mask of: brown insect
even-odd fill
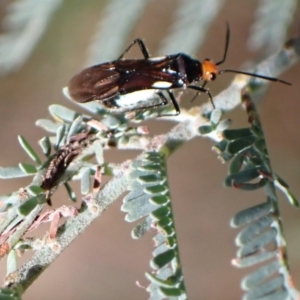
[[[90,132],[85,132],[73,136],[70,138],[66,145],[65,145],[59,149],[52,159],[42,179],[41,188],[48,191],[48,192],[56,185],[57,181],[61,176],[70,164],[81,152],[90,142],[91,140],[89,137]],[[51,206],[51,201],[49,197],[49,192],[47,196],[47,203]]]

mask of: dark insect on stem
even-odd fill
[[[41,187],[45,190],[49,192],[56,184],[58,180],[62,175],[69,165],[82,151],[91,141],[89,137],[89,132],[85,132],[72,136],[67,143],[67,144],[60,148],[54,156],[51,161],[48,168],[43,176]],[[47,198],[47,203],[51,206],[51,201],[48,192],[46,196]]]
[[[285,84],[291,83],[275,78],[262,75],[228,69],[219,71],[217,66],[223,64],[226,59],[230,37],[230,30],[227,23],[227,29],[225,47],[223,58],[219,62],[215,63],[209,59],[205,59],[202,63],[183,53],[158,57],[150,57],[149,53],[144,43],[141,39],[137,39],[132,42],[117,60],[93,66],[85,69],[71,79],[68,86],[64,91],[73,100],[82,103],[96,100],[102,103],[106,108],[111,109],[135,110],[152,108],[167,105],[169,100],[163,92],[166,92],[171,100],[177,115],[180,113],[180,108],[178,103],[173,94],[172,89],[181,88],[188,88],[197,91],[198,94],[202,92],[207,94],[214,108],[213,99],[209,89],[205,88],[206,84],[211,80],[215,80],[217,75],[229,72],[243,74],[264,79],[271,81],[278,81]],[[143,59],[125,59],[124,57],[135,44],[138,44],[144,57]],[[154,95],[160,100],[153,103]],[[202,81],[202,85],[195,84]]]

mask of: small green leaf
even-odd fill
[[[275,260],[268,264],[263,266],[245,277],[244,278],[241,283],[243,290],[250,290],[258,286],[269,278],[280,269],[281,266],[279,261]],[[277,298],[280,299],[285,299],[283,298]]]
[[[223,137],[226,139],[230,140],[234,140],[250,136],[254,135],[251,129],[252,128],[242,128],[240,129],[228,129],[223,131]]]
[[[236,155],[234,157],[230,163],[229,169],[228,171],[229,175],[238,173],[241,169],[242,168],[245,156],[246,155],[245,152],[241,152],[243,153],[239,153]]]
[[[219,109],[214,109],[211,114],[210,119],[211,123],[214,123],[212,124],[217,125],[219,122],[222,116],[222,111]]]
[[[72,136],[77,133],[82,124],[82,120],[83,120],[82,116],[78,116],[71,124],[71,125],[68,131],[67,139],[68,139]]]
[[[93,147],[95,154],[96,160],[99,165],[103,165],[104,161],[103,152],[103,148],[100,140],[95,140],[93,143]]]
[[[268,179],[266,178],[262,178],[256,183],[233,183],[233,187],[246,191],[254,191],[261,188],[265,186],[268,181]]]
[[[17,257],[16,252],[15,250],[11,250],[8,254],[7,259],[7,268],[6,275],[8,275],[13,272],[17,270],[18,267],[17,262]]]
[[[255,136],[250,136],[248,137],[242,138],[234,140],[229,143],[227,147],[227,152],[233,154],[235,154],[239,152],[247,147],[251,146],[254,142],[255,142],[256,138]]]
[[[225,151],[221,153],[220,153],[218,157],[222,163],[224,163],[230,160],[233,156],[234,155],[229,153]]]
[[[178,288],[170,288],[160,287],[161,292],[166,296],[171,297],[177,297],[185,293],[180,289]]]
[[[149,199],[150,203],[157,204],[155,205],[160,205],[167,204],[170,200],[169,196],[165,195],[156,195],[158,196],[154,196]]]
[[[175,235],[166,237],[167,239],[167,245],[170,247],[168,248],[173,248],[177,245],[177,241],[176,237],[173,236]]]
[[[275,217],[270,214],[269,215],[265,215],[259,218],[247,226],[246,226],[240,231],[235,240],[235,242],[237,246],[242,246],[247,244],[252,241],[255,237],[261,234],[265,229],[270,227],[273,221],[274,222],[275,221]]]
[[[59,145],[61,142],[63,140],[66,129],[66,125],[64,124],[62,124],[58,129],[56,133],[56,137],[54,147],[56,149],[60,148],[59,147]]]
[[[13,217],[14,217],[12,221],[13,222],[11,222],[7,225],[5,229],[6,231],[7,232],[8,232],[14,228],[21,222],[24,220],[24,216],[19,215],[15,215],[14,213]]]
[[[149,186],[145,188],[144,189],[143,191],[148,194],[160,194],[165,193],[169,190],[168,189],[165,185],[158,184],[160,185]]]
[[[90,192],[91,188],[91,182],[90,169],[88,168],[83,168],[82,172],[81,181],[81,193],[82,195],[86,195]]]
[[[297,297],[290,297],[290,295],[286,290],[285,284],[283,276],[278,276],[274,278],[273,278],[250,290],[247,295],[248,297],[245,299],[270,299],[274,300],[283,299],[293,299],[291,298],[297,299]]]
[[[287,190],[285,194],[287,198],[291,205],[296,206],[294,207],[299,207],[299,203],[296,197],[288,190]]]
[[[169,226],[166,225],[162,227],[161,228],[164,233],[164,235],[168,237],[169,236],[173,236],[174,234],[174,226],[172,226],[174,224],[171,224],[171,226]],[[158,224],[159,226],[159,224],[161,220],[159,220]]]
[[[18,140],[20,144],[25,151],[32,160],[39,165],[41,165],[41,161],[40,159],[33,149],[26,140],[25,138],[20,135],[18,136]]]
[[[64,185],[71,200],[71,201],[76,202],[77,200],[75,192],[73,191],[71,187],[68,183],[64,183]]]
[[[103,124],[107,127],[111,129],[117,129],[120,124],[120,120],[119,120],[115,117],[111,115],[107,115],[102,121]]]
[[[27,200],[19,206],[19,213],[24,216],[26,216],[38,205],[40,200],[38,196],[31,198]]]
[[[131,233],[132,238],[134,239],[138,239],[140,238],[147,232],[151,229],[151,223],[150,218],[145,218],[144,220],[134,227]]]
[[[127,202],[122,205],[122,210],[124,211],[128,211],[128,213],[125,217],[126,222],[133,222],[143,217],[147,216],[156,209],[157,209],[157,206],[153,205],[150,204],[147,198],[146,197],[142,203],[139,203],[139,201],[131,201]]]
[[[43,190],[40,186],[32,185],[28,187],[27,190],[30,195],[35,196],[40,194],[44,192],[45,192],[44,189]]]
[[[297,199],[291,192],[287,183],[280,177],[276,174],[273,174],[274,178],[275,176],[275,181],[277,188],[279,188],[284,194],[292,206],[299,207],[299,203]]]
[[[241,211],[234,216],[231,221],[230,224],[234,228],[243,226],[252,222],[262,217],[263,216],[268,214],[272,212],[272,206],[270,202],[265,202],[261,204],[259,204]]]
[[[30,174],[25,173],[19,166],[17,167],[5,167],[7,168],[0,167],[0,178],[3,179],[19,178],[24,177],[30,176]]]
[[[35,122],[35,125],[45,130],[50,133],[56,133],[57,130],[61,124],[53,122],[53,121],[46,119],[40,119]]]
[[[164,217],[166,218],[161,219],[157,222],[157,226],[164,228],[167,227],[172,224],[172,219],[168,217]],[[172,232],[174,231],[172,228]]]
[[[102,170],[103,174],[103,175],[112,176],[114,175],[113,168],[109,165],[106,163],[105,162],[102,166],[101,172]]]
[[[79,113],[75,111],[58,104],[54,104],[49,106],[49,111],[53,118],[59,121],[59,122],[63,122],[65,121],[70,123],[74,121],[79,115]]]
[[[161,288],[162,287],[170,288],[170,287],[175,285],[176,283],[177,285],[178,280],[173,281],[175,280],[162,279],[152,274],[146,273],[146,277],[153,283],[154,283]]]
[[[221,153],[221,152],[225,151],[229,143],[227,140],[224,139],[222,140],[215,145],[213,146],[213,150],[217,152],[217,153]]]
[[[155,171],[159,172],[159,171],[163,170],[163,166],[161,164],[157,163],[150,163],[152,164],[148,164],[138,167],[138,170],[143,171]]]
[[[223,121],[222,119],[216,127],[216,130],[219,131],[223,132],[225,130],[232,124],[232,120],[230,119],[224,119]]]
[[[275,178],[282,188],[287,189],[289,188],[289,185],[280,177],[276,174],[275,175],[274,174]]]
[[[277,257],[278,253],[278,251],[274,250],[273,251],[259,252],[257,252],[257,253],[244,258],[235,260],[234,266],[235,265],[236,267],[243,268],[253,266],[271,259]],[[285,297],[281,298],[277,298],[280,299],[289,299]],[[273,296],[272,298],[268,298],[270,299],[274,299]],[[256,299],[255,298],[252,298],[252,299]],[[256,298],[257,299],[259,299],[260,298]]]
[[[266,153],[266,144],[264,139],[262,138],[258,139],[254,144],[254,146],[255,150],[256,150],[263,155],[267,154]]]
[[[19,166],[21,170],[25,173],[30,174],[35,174],[37,172],[37,168],[35,166],[28,164],[23,163],[19,163]]]
[[[151,265],[153,269],[159,269],[163,267],[169,263],[174,259],[175,255],[175,253],[173,249],[170,249],[166,251],[162,253],[161,253],[152,259]]]
[[[164,159],[160,153],[156,152],[147,152],[144,157],[143,160],[143,162],[147,164],[151,163],[158,164],[162,164],[164,161]]]
[[[202,125],[204,126],[200,126],[198,129],[199,133],[202,135],[208,134],[213,131],[214,131],[215,128],[213,126],[209,125]]]
[[[128,136],[124,136],[124,132],[122,131],[118,131],[120,132],[116,132],[114,135],[115,138],[117,139],[121,139],[121,143],[125,145],[129,142],[129,138]],[[128,131],[127,134],[129,134]]]
[[[140,176],[136,179],[141,183],[148,183],[161,182],[163,180],[162,176],[158,173],[154,174],[151,174]]]
[[[152,212],[151,215],[153,219],[159,220],[166,217],[170,215],[170,208],[167,206],[162,206]]]
[[[241,246],[238,250],[236,255],[238,259],[239,258],[240,258],[252,255],[253,254],[259,249],[264,249],[271,241],[275,241],[276,236],[278,236],[278,231],[274,228],[269,229],[260,234],[261,235],[256,236],[245,245]]]
[[[229,187],[232,186],[233,182],[235,184],[239,184],[248,182],[257,178],[260,176],[259,168],[255,167],[256,168],[247,169],[234,174],[229,175],[225,180],[225,185]]]
[[[18,289],[1,288],[0,291],[0,299],[3,300],[21,300],[21,298],[17,290]]]
[[[47,136],[45,137],[44,137],[38,142],[40,146],[41,147],[44,154],[44,155],[48,157],[50,155],[51,151],[51,144],[50,140],[48,136]]]

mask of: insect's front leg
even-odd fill
[[[150,57],[149,53],[144,43],[141,39],[135,39],[125,50],[118,59],[119,60],[123,58],[135,44],[138,44],[140,48],[143,55],[146,59]]]
[[[212,105],[215,110],[215,107],[212,96],[209,90],[204,88],[200,86],[192,85],[188,85],[187,87],[191,89],[197,90],[197,91],[206,93],[208,95],[209,99],[212,104]]]
[[[198,92],[200,91],[196,92],[195,96],[191,99],[191,103],[192,102],[199,96],[200,92]],[[204,81],[204,82],[200,87],[203,89],[207,83],[209,81]]]

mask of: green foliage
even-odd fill
[[[154,239],[157,247],[153,253],[153,258],[149,264],[154,270],[154,274],[145,274],[151,283],[147,289],[151,294],[155,293],[157,299],[163,299],[167,296],[176,296],[183,299],[187,297],[184,285],[183,278],[176,235],[167,179],[166,166],[166,156],[158,152],[146,152],[142,159],[136,162],[134,166],[134,170],[131,174],[132,181],[129,187],[130,193],[126,195],[123,201],[122,210],[127,213],[125,219],[130,222],[135,221],[146,216],[148,217],[140,223],[133,229],[132,234],[133,238],[139,238],[151,228],[155,229],[157,235]]]

